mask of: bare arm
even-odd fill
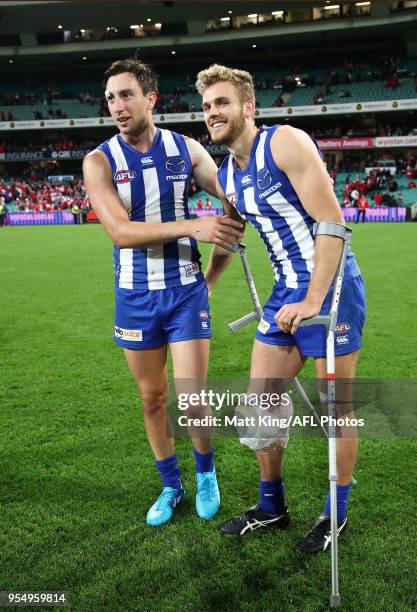
[[[106,231],[116,245],[120,248],[143,248],[165,243],[184,237],[191,237],[204,242],[211,242],[227,248],[242,236],[238,223],[226,217],[206,217],[202,219],[184,220],[161,223],[130,221],[126,210],[113,184],[110,165],[104,153],[96,150],[86,156],[83,165],[84,178],[87,192],[91,203]]]
[[[315,221],[326,221],[344,224],[344,219],[333,189],[330,178],[314,144],[305,133],[289,126],[277,129],[271,140],[271,149],[274,160],[280,168],[286,173],[304,208]],[[300,303],[282,307],[275,317],[281,329],[295,333],[301,320],[319,313],[328,290],[336,272],[342,248],[342,242],[340,238],[329,236],[321,235],[316,238],[315,247],[315,263],[313,273],[305,300]]]
[[[206,283],[210,294],[213,287],[220,277],[230,264],[234,253],[224,249],[217,245],[212,249],[205,275]],[[228,201],[216,178],[216,183],[217,197],[222,201],[226,214],[233,219],[240,220],[241,223],[245,223],[236,210]]]
[[[189,152],[193,167],[193,177],[199,187],[210,194],[210,195],[218,197],[216,187],[217,167],[213,159],[203,146],[194,139],[186,137],[185,139],[188,151]]]
[[[221,188],[217,178],[218,169],[213,159],[202,145],[193,139],[186,137],[186,142],[193,166],[193,176],[199,187],[218,199],[222,202],[224,210],[228,217],[244,225],[245,221],[239,214],[234,207],[230,204]]]
[[[213,159],[202,145],[193,139],[186,138],[187,147],[193,164],[193,175],[195,180],[199,187],[216,197],[222,202],[226,215],[244,226],[244,221],[233,207],[228,201],[217,180],[217,167]],[[211,253],[205,274],[205,278],[209,292],[230,263],[234,253],[216,244]]]

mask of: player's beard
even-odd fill
[[[212,140],[217,144],[223,144],[229,146],[238,138],[245,128],[246,122],[244,114],[242,110],[237,116],[229,118],[226,129],[223,133],[218,135],[218,138],[212,136]]]

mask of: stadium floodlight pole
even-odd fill
[[[328,315],[320,315],[303,320],[299,325],[302,327],[319,324],[325,326],[327,334],[326,345],[327,393],[329,423],[328,432],[328,454],[329,470],[330,504],[331,548],[331,579],[332,584],[330,600],[330,608],[340,607],[340,600],[338,574],[338,544],[337,507],[337,465],[336,442],[336,407],[335,360],[334,338],[337,322],[338,310],[346,260],[350,245],[352,230],[341,224],[326,222],[321,222],[314,225],[314,235],[328,235],[338,237],[343,240],[343,247],[334,281],[333,291],[330,309]]]
[[[246,246],[242,243],[238,243],[234,249],[239,252],[244,270],[246,279],[249,289],[254,308],[252,312],[229,324],[228,325],[231,331],[235,333],[244,326],[254,320],[260,321],[263,316],[263,309],[259,299],[253,278],[246,255]],[[299,394],[318,424],[326,438],[328,434],[317,414],[314,406],[308,397],[302,385],[296,376],[294,379],[294,383]]]

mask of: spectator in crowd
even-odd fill
[[[378,192],[374,196],[374,201],[376,206],[381,206],[382,204],[382,194]]]
[[[360,198],[360,194],[357,188],[353,188],[350,194],[352,205],[352,206],[356,207]]]
[[[74,224],[79,224],[80,220],[80,210],[76,202],[73,202],[71,208],[71,212],[73,216]]]
[[[313,103],[314,105],[323,103],[324,101],[323,93],[320,91],[313,96]]]
[[[364,194],[361,194],[361,195],[358,201],[358,208],[356,218],[356,225],[359,221],[360,217],[362,217],[362,222],[365,222],[365,219],[366,211],[369,207],[369,203]]]
[[[384,205],[386,206],[393,207],[397,205],[397,203],[393,196],[387,192],[383,194],[382,199]]]
[[[398,182],[393,179],[389,181],[388,186],[389,191],[392,192],[396,191],[398,188]]]
[[[4,225],[7,212],[7,207],[5,202],[5,198],[3,196],[1,197],[0,198],[0,227],[3,227]]]

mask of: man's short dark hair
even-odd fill
[[[115,61],[111,65],[104,73],[103,82],[104,88],[106,89],[109,78],[116,75],[124,73],[131,73],[136,79],[141,88],[144,95],[148,94],[150,92],[158,92],[158,77],[151,66],[135,58],[127,58],[127,59]]]

